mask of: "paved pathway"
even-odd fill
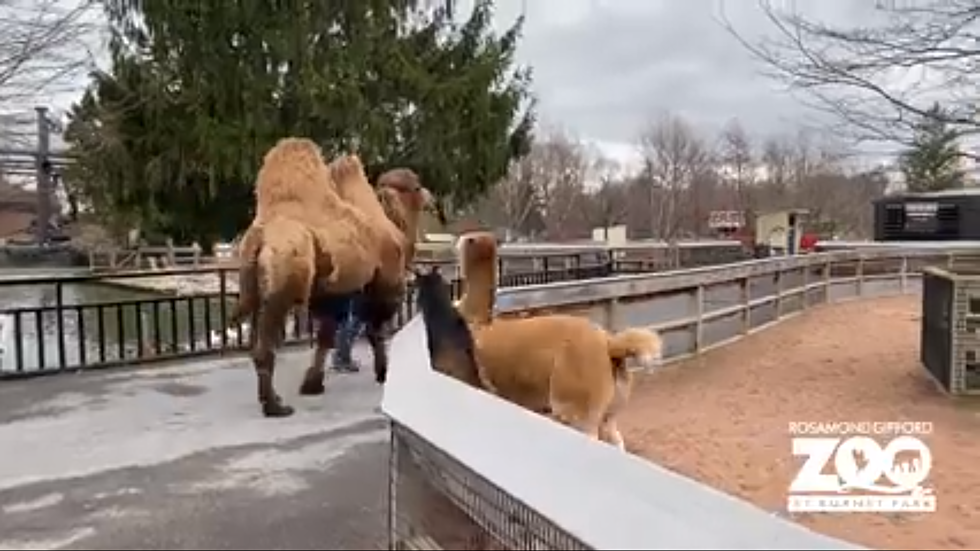
[[[384,500],[387,452],[385,424],[377,409],[381,392],[369,373],[332,376],[325,397],[300,398],[295,393],[310,350],[281,354],[280,390],[298,413],[285,421],[262,419],[254,402],[255,381],[247,358],[199,362],[185,365],[56,377],[0,384],[0,550],[70,549],[292,549],[356,549],[384,547],[385,530]]]

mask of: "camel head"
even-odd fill
[[[421,185],[418,175],[412,170],[405,168],[398,168],[386,172],[379,177],[377,184],[379,191],[392,191],[396,193],[401,203],[414,213],[419,213],[427,211],[435,215],[444,227],[447,223],[447,218],[440,202],[428,189]]]

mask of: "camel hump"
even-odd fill
[[[318,145],[313,141],[307,138],[291,137],[287,137],[279,140],[266,154],[264,159],[266,163],[274,163],[305,158],[314,158],[322,163],[322,151]]]
[[[344,182],[356,177],[363,178],[365,173],[363,164],[357,154],[347,154],[334,159],[329,165],[331,176],[336,183]]]
[[[261,217],[269,216],[274,209],[281,208],[288,203],[320,205],[332,200],[334,192],[323,184],[329,181],[329,176],[321,150],[315,142],[305,138],[284,138],[268,151],[258,172],[255,191],[257,204],[256,214]]]

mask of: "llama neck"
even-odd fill
[[[495,263],[487,269],[469,269],[465,266],[462,275],[462,296],[459,308],[469,323],[488,323],[492,320],[497,283],[497,268]]]

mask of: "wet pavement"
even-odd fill
[[[282,353],[277,380],[281,394],[298,410],[292,418],[272,420],[261,417],[254,396],[255,380],[247,357],[191,363],[181,366],[121,370],[7,383],[0,387],[0,550],[70,549],[358,549],[383,547],[386,527],[385,496],[388,446],[385,420],[376,409],[382,392],[369,373],[331,375],[326,396],[299,397],[296,393],[310,350]]]

